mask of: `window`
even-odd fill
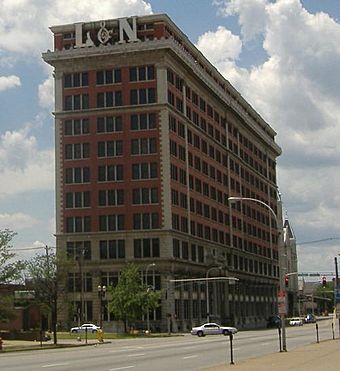
[[[156,93],[155,88],[143,88],[141,89],[136,89],[130,90],[130,104],[134,105],[141,104],[146,104],[155,103],[156,101]]]
[[[133,189],[132,198],[132,203],[136,205],[143,204],[154,204],[158,203],[158,189],[156,188],[135,188],[137,189]]]
[[[77,260],[82,257],[86,260],[91,260],[91,242],[89,241],[74,241],[70,242],[67,242],[66,245],[67,258],[72,258],[73,260]]]
[[[66,208],[79,208],[90,207],[90,193],[91,192],[88,191],[84,192],[70,192],[66,193]]]
[[[147,66],[135,67],[131,67],[129,70],[129,80],[130,82],[139,81],[154,80],[155,78],[155,69],[153,65],[149,65]]]
[[[188,242],[179,240],[177,239],[173,239],[173,256],[176,258],[181,258],[187,260],[189,259],[189,247]]]
[[[132,139],[131,142],[131,154],[133,155],[152,154],[157,152],[156,142],[156,138],[140,138],[138,139]]]
[[[90,171],[89,167],[79,168],[66,168],[65,171],[65,184],[82,183],[88,183],[90,180]]]
[[[65,159],[68,160],[72,160],[88,158],[90,157],[90,148],[89,143],[77,143],[73,144],[66,144],[65,147]]]
[[[119,69],[112,69],[114,70],[97,71],[96,76],[96,84],[99,85],[112,84],[121,82],[121,70]]]
[[[123,176],[123,165],[108,165],[104,166],[99,166],[98,169],[98,180],[99,182],[108,181],[120,181],[124,179]]]
[[[120,189],[111,189],[109,190],[99,190],[98,193],[98,205],[101,206],[115,206],[124,205],[124,190]]]
[[[157,178],[157,163],[141,163],[139,164],[133,164],[132,167],[132,179],[152,179]]]
[[[116,215],[112,214],[114,215],[103,215],[99,216],[99,231],[113,231],[124,230],[124,215]]]
[[[124,259],[125,257],[125,241],[123,240],[103,240],[99,241],[99,247],[100,259]]]
[[[144,229],[158,229],[159,227],[159,217],[158,213],[135,213],[137,214],[133,214],[133,229],[137,230]]]
[[[140,115],[135,114],[131,115],[131,130],[150,130],[156,128],[156,114],[154,113],[150,113],[146,114],[138,114]]]
[[[121,106],[122,104],[122,92],[120,91],[114,91],[110,92],[105,92],[97,93],[97,108]]]
[[[109,157],[122,156],[123,152],[123,141],[119,140],[115,141],[111,141],[99,142],[98,141],[97,150],[98,157]]]
[[[174,77],[174,73],[170,70],[168,68],[167,73],[167,78],[168,82],[170,82],[173,86],[174,84],[174,80],[175,82]]]
[[[66,232],[69,233],[86,232],[90,232],[91,230],[91,220],[89,216],[84,216],[82,217],[79,216],[75,217],[70,217],[66,218]]]
[[[114,272],[110,271],[108,272],[101,272],[101,285],[104,286],[104,285],[108,287],[111,286],[115,287],[118,283],[119,278],[119,274],[118,272]],[[104,314],[104,319],[105,317],[105,312]],[[119,239],[118,241],[120,241]],[[112,317],[112,314],[111,315]]]
[[[84,94],[82,95],[71,95],[65,96],[64,103],[64,110],[66,111],[77,110],[88,109],[89,107],[89,98],[88,94]]]
[[[73,136],[78,135],[89,134],[89,120],[87,119],[79,119],[75,120],[65,120],[64,123],[64,135],[67,136]]]
[[[180,256],[180,241],[176,239],[173,239],[173,255],[175,258],[179,258]]]
[[[105,117],[98,117],[97,120],[97,133],[121,132],[123,129],[122,117],[120,116],[109,116]]]
[[[156,257],[160,257],[160,246],[159,239],[157,238],[148,238],[144,239],[134,239],[134,258]]]
[[[79,272],[75,272],[77,273],[68,273],[68,292],[79,292],[81,291],[81,287],[80,283],[81,281]]]
[[[175,105],[175,98],[173,93],[169,90],[168,93],[168,103],[173,106]]]
[[[83,72],[81,73],[76,73],[64,74],[64,88],[68,88],[81,87],[88,86],[88,74],[87,72]]]

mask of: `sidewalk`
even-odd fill
[[[3,340],[3,349],[6,353],[6,351],[18,351],[25,350],[40,349],[44,349],[56,347],[76,347],[89,345],[102,344],[97,341],[99,340],[93,339],[88,339],[87,344],[83,338],[82,341],[78,341],[71,339],[67,340],[59,340],[57,346],[54,345],[52,340],[48,341],[43,341],[41,344],[40,341],[34,341],[12,340]],[[107,341],[104,342],[107,343]],[[1,350],[0,353],[1,355]]]
[[[234,357],[234,365],[227,364],[212,368],[206,369],[204,371],[222,371],[226,370],[245,371],[329,371],[340,370],[340,339],[328,340],[317,343],[310,344],[287,352],[279,352],[255,358],[239,361],[237,361],[237,353]]]

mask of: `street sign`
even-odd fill
[[[279,291],[278,294],[278,314],[281,315],[286,315],[287,313],[287,307],[286,292],[284,291]]]

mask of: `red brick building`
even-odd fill
[[[65,250],[79,261],[69,275],[69,300],[75,304],[64,315],[65,325],[75,312],[85,320],[99,322],[100,306],[96,286],[115,284],[122,266],[131,261],[139,265],[144,281],[162,291],[161,307],[150,315],[151,328],[166,330],[170,316],[173,330],[183,330],[206,319],[208,307],[210,319],[246,327],[260,326],[269,315],[274,313],[279,273],[276,224],[268,210],[256,204],[246,203],[228,204],[228,196],[256,197],[277,210],[276,160],[281,150],[275,142],[276,133],[208,61],[166,15],[146,16],[50,27],[54,35],[54,50],[43,54],[44,61],[54,66],[55,90],[56,184],[57,248]],[[171,279],[207,277],[219,275],[237,277],[238,284],[229,286],[227,281],[211,283],[208,291],[205,281],[174,283]],[[104,327],[113,329],[117,325],[104,309]],[[208,306],[206,300],[206,291],[211,292]],[[143,318],[138,326],[146,326]],[[211,269],[222,266],[222,271]]]

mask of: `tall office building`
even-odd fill
[[[150,314],[150,325],[153,330],[184,330],[207,319],[249,328],[261,325],[269,315],[276,313],[276,298],[279,279],[278,256],[278,236],[275,220],[268,209],[257,203],[244,201],[233,204],[227,201],[230,196],[250,197],[263,201],[277,212],[276,158],[281,152],[275,141],[275,132],[201,53],[195,47],[167,15],[161,14],[50,27],[54,35],[54,50],[43,54],[44,60],[54,67],[55,89],[56,197],[56,227],[57,249],[65,251],[76,260],[68,276],[69,302],[61,318],[63,325],[68,325],[78,316],[82,320],[99,322],[101,308],[96,287],[115,285],[125,264],[132,261],[139,266],[144,282],[162,292],[161,306]],[[111,299],[107,293],[102,316],[104,328],[115,329],[119,325],[107,311],[106,302]],[[135,326],[145,326],[145,319],[141,318]],[[225,279],[235,277],[238,281]]]

